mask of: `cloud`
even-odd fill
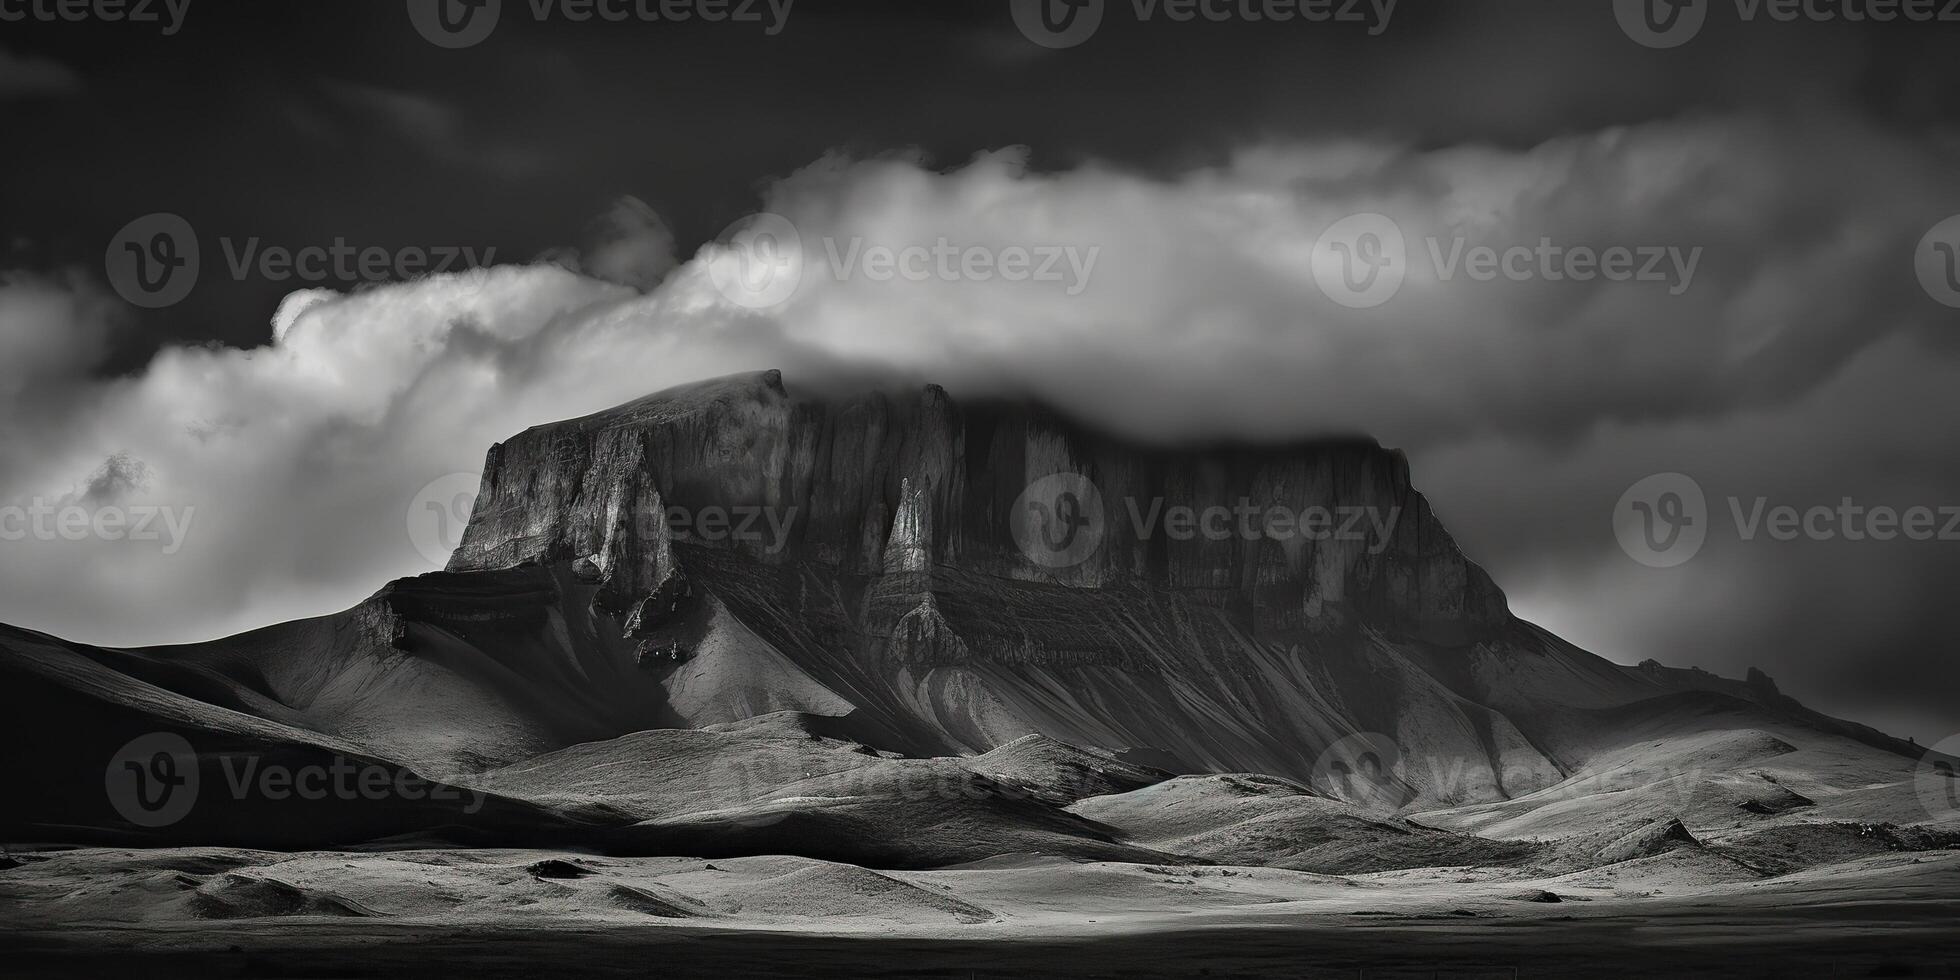
[[[514,143],[477,135],[462,111],[447,102],[422,93],[327,78],[318,84],[326,104],[299,103],[289,108],[288,120],[303,133],[317,139],[344,140],[349,133],[383,132],[434,161],[454,167],[477,170],[508,179],[539,174],[547,160],[542,152]],[[356,124],[343,126],[350,116]]]
[[[129,495],[140,491],[151,481],[148,465],[125,452],[113,455],[87,479],[79,490],[63,498],[62,505],[77,504],[88,506],[115,505]]]
[[[779,315],[798,335],[839,351],[988,386],[1018,385],[1138,433],[1285,435],[1313,429],[1364,430],[1409,446],[1486,430],[1565,440],[1600,422],[1711,415],[1787,399],[1819,382],[1855,351],[1895,331],[1932,331],[1940,309],[1911,287],[1905,255],[1937,219],[1946,156],[1883,132],[1827,124],[1799,129],[1744,119],[1714,119],[1594,133],[1515,152],[1472,146],[1423,151],[1385,143],[1266,147],[1168,183],[1094,166],[1059,175],[1029,175],[1018,153],[990,154],[951,174],[933,174],[907,161],[824,161],[775,187],[768,206],[802,229],[802,287]],[[1079,296],[1031,283],[833,281],[825,268],[852,243],[931,244],[949,228],[962,246],[1064,245],[1100,254],[1093,276]],[[1546,238],[1561,246],[1701,249],[1694,282],[1678,296],[1665,284],[1442,280],[1428,244],[1534,248]],[[1343,218],[1368,211],[1392,216],[1410,242],[1406,283],[1381,307],[1351,310],[1326,297],[1311,272],[1328,250],[1320,237]]]
[[[1522,608],[1621,659],[1762,665],[1799,696],[1813,692],[1781,666],[1825,677],[1862,636],[1894,672],[1918,668],[1913,642],[1960,639],[1936,621],[1937,600],[1911,605],[1913,575],[1953,573],[1948,560],[1872,549],[1725,548],[1670,576],[1631,566],[1611,537],[1609,514],[1622,489],[1646,473],[1695,468],[1719,491],[1802,499],[1839,493],[1920,503],[1954,486],[1942,428],[1921,438],[1903,423],[1914,397],[1951,412],[1956,372],[1949,314],[1916,288],[1911,255],[1924,231],[1953,211],[1954,146],[1839,120],[1739,116],[1681,120],[1574,135],[1525,149],[1339,141],[1251,146],[1220,164],[1162,178],[1097,164],[1043,174],[1010,149],[940,172],[911,157],[825,158],[770,187],[762,203],[796,234],[719,240],[670,270],[666,226],[641,203],[624,201],[571,261],[337,292],[296,292],[276,311],[274,343],[258,350],[170,348],[134,377],[90,381],[85,372],[113,313],[83,285],[19,280],[0,290],[0,309],[30,310],[35,326],[0,334],[36,371],[0,371],[0,502],[70,492],[123,453],[147,474],[119,491],[129,502],[197,508],[193,536],[172,556],[132,543],[13,542],[0,555],[0,619],[100,643],[192,640],[347,606],[393,577],[427,570],[404,519],[421,488],[452,473],[477,473],[486,447],[530,425],[600,410],[679,381],[778,366],[794,386],[871,368],[946,383],[957,395],[1028,394],[1129,433],[1163,439],[1275,438],[1360,430],[1414,450],[1417,478]],[[1474,246],[1699,249],[1693,281],[1578,282],[1443,275],[1428,243],[1445,252]],[[1329,229],[1359,212],[1389,215],[1409,243],[1400,291],[1374,308],[1344,307],[1315,278],[1332,257]],[[1834,588],[1859,612],[1830,630],[1790,626]],[[1020,252],[1055,275],[1021,282],[1000,274]],[[1920,703],[1913,723],[1960,719]]]
[[[0,407],[9,407],[28,399],[61,399],[73,394],[78,381],[103,358],[119,312],[108,292],[68,273],[52,276],[0,270]],[[0,458],[4,458],[5,448],[0,445]]]
[[[0,47],[0,100],[66,96],[78,93],[83,89],[82,80],[78,73],[65,65],[50,59],[29,55],[18,55]]]
[[[580,247],[555,250],[543,258],[575,272],[644,291],[654,289],[678,264],[675,236],[665,221],[653,208],[637,198],[627,196],[615,200],[607,212],[590,223]]]
[[[1960,541],[1777,540],[1759,531],[1749,539],[1734,511],[1776,506],[1837,508],[1845,499],[1864,509],[1960,506],[1960,461],[1943,448],[1960,440],[1960,413],[1952,408],[1960,367],[1920,338],[1901,335],[1883,339],[1851,358],[1831,378],[1786,406],[1741,411],[1721,417],[1604,425],[1576,443],[1552,448],[1501,436],[1470,440],[1415,457],[1415,474],[1464,548],[1486,565],[1506,588],[1517,612],[1604,656],[1628,663],[1650,657],[1739,677],[1751,666],[1762,666],[1799,699],[1931,744],[1960,729],[1947,689],[1925,679],[1945,669],[1946,652],[1960,647],[1960,626],[1947,612],[1945,598],[1960,581]],[[1709,499],[1709,539],[1695,558],[1677,568],[1647,568],[1620,551],[1610,516],[1621,494],[1638,480],[1660,472],[1682,472],[1697,481]]]

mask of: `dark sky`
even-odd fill
[[[1915,291],[1910,252],[1920,232],[1960,209],[1960,23],[1745,22],[1731,0],[1705,0],[1709,23],[1686,45],[1659,51],[1630,40],[1609,0],[1402,0],[1379,32],[1362,23],[1142,22],[1130,0],[1109,3],[1096,36],[1064,51],[1031,44],[1002,0],[797,1],[780,23],[575,23],[557,4],[538,22],[531,0],[509,0],[484,43],[447,51],[417,33],[405,1],[192,0],[180,25],[0,20],[0,247],[22,305],[0,305],[0,353],[34,372],[0,380],[0,493],[22,495],[52,480],[81,481],[110,454],[166,441],[136,429],[180,403],[201,447],[217,432],[275,428],[292,487],[342,486],[333,503],[398,531],[399,494],[435,474],[353,462],[381,430],[464,409],[422,374],[330,411],[300,382],[263,378],[274,312],[299,283],[206,274],[186,301],[159,311],[129,308],[100,287],[106,243],[132,218],[171,211],[209,242],[491,249],[507,264],[604,236],[587,223],[630,196],[662,216],[684,260],[815,160],[902,162],[796,184],[785,199],[815,215],[873,214],[888,199],[958,214],[993,178],[945,176],[985,152],[1025,146],[1026,174],[1005,179],[1060,213],[1158,214],[1187,280],[1177,313],[1227,324],[1293,315],[1242,266],[1210,258],[1245,243],[1175,218],[1220,185],[1347,195],[1323,161],[1350,146],[1397,146],[1396,163],[1370,164],[1369,191],[1424,198],[1445,213],[1522,180],[1505,218],[1710,245],[1705,299],[1688,311],[1614,311],[1619,294],[1521,290],[1405,309],[1412,338],[1379,345],[1332,333],[1349,398],[1230,345],[1170,361],[1182,374],[1098,370],[1110,415],[1141,391],[1203,432],[1360,426],[1413,451],[1418,483],[1525,612],[1613,659],[1699,663],[1732,675],[1760,663],[1801,698],[1933,742],[1960,729],[1948,661],[1960,648],[1960,621],[1948,613],[1960,544],[1743,546],[1719,534],[1691,577],[1626,566],[1606,515],[1634,477],[1678,468],[1697,473],[1715,496],[1960,505],[1954,314]],[[337,607],[417,562],[357,560],[342,510],[258,503],[205,508],[206,526],[336,541],[286,555],[229,543],[225,615],[161,624],[19,574],[0,619],[110,643],[162,628],[170,640]],[[498,434],[591,404],[511,395],[494,418],[416,438],[474,457]],[[1771,324],[1773,356],[1716,357],[1696,345],[1737,324]],[[500,337],[501,378],[548,378],[555,355]],[[1473,347],[1422,332],[1459,316],[1509,319]],[[102,571],[98,590],[122,610],[156,585]],[[79,323],[77,351],[49,354],[45,323]],[[1322,155],[1312,177],[1265,178],[1288,167],[1298,146]],[[412,356],[379,337],[365,373]],[[593,400],[653,385],[628,377],[593,389]],[[166,447],[137,452],[169,484]],[[223,461],[200,457],[177,468],[226,473]],[[172,603],[211,608],[201,592],[170,592]],[[232,351],[226,360],[181,353],[203,343]],[[1055,377],[1107,366],[1062,360]]]

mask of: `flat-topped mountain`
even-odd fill
[[[99,771],[127,738],[162,729],[225,746],[219,755],[294,758],[346,752],[492,794],[476,812],[425,802],[316,826],[259,819],[140,829],[108,810],[97,788],[44,797],[14,833],[287,844],[457,831],[496,841],[535,825],[570,842],[636,853],[790,853],[900,864],[987,858],[987,844],[922,830],[989,813],[1002,840],[1087,856],[1166,857],[1097,815],[1130,811],[1077,800],[1179,775],[1261,774],[1289,788],[1257,807],[1217,804],[1275,834],[1335,810],[1361,821],[1414,814],[1432,829],[1500,828],[1507,838],[1561,837],[1637,810],[1651,820],[1785,820],[1801,804],[1851,820],[1911,817],[1913,747],[1803,708],[1767,683],[1604,661],[1512,616],[1499,589],[1458,547],[1411,481],[1406,459],[1365,439],[1190,448],[1130,444],[1026,403],[958,402],[942,389],[803,396],[770,371],[683,386],[593,416],[536,427],[490,449],[473,518],[446,571],[393,583],[356,609],[206,644],[139,651],[101,650],[0,630],[0,669],[30,707],[7,721],[17,738],[44,745],[46,774]],[[875,827],[841,815],[839,800],[895,800]],[[1678,751],[1701,767],[1686,776],[1641,768],[1641,758]],[[1674,787],[1636,798],[1611,781],[1633,771]],[[924,835],[912,852],[853,850],[898,832]],[[94,720],[76,737],[60,717],[39,717],[41,706]],[[1470,854],[1482,845],[1417,835],[1407,840]],[[1777,759],[1817,761],[1795,777],[1772,774]],[[667,758],[706,781],[678,791]],[[1221,792],[1242,783],[1181,782],[1179,792]],[[1258,847],[1236,839],[1218,852],[1241,856]]]
[[[993,403],[963,406],[935,386],[906,397],[877,393],[835,400],[793,397],[774,371],[689,385],[590,417],[534,428],[490,450],[481,494],[451,571],[588,559],[606,566],[606,579],[647,574],[623,548],[649,557],[669,550],[676,533],[775,567],[806,563],[861,578],[947,569],[1013,581],[1090,589],[1137,587],[1184,593],[1236,611],[1261,638],[1315,634],[1362,621],[1392,636],[1461,644],[1492,635],[1509,621],[1502,595],[1483,572],[1464,558],[1410,482],[1405,458],[1362,439],[1277,447],[1179,451],[1133,446],[1083,429],[1035,406]],[[1027,494],[1054,480],[1072,480],[1101,501],[1075,548],[1046,550],[1020,538],[1021,506],[1054,504]],[[724,511],[744,517],[725,537],[645,519],[670,511],[691,522],[707,511]],[[1267,516],[1310,514],[1325,526],[1268,528]],[[639,539],[628,542],[617,531],[629,515]],[[626,591],[652,591],[658,582],[621,583]],[[1209,523],[1179,532],[1180,514]]]

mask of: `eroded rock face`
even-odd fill
[[[1468,644],[1509,621],[1504,597],[1482,571],[1464,557],[1410,482],[1405,458],[1364,440],[1190,452],[1139,447],[1086,431],[1040,409],[1019,405],[958,405],[938,387],[904,397],[875,394],[839,401],[795,398],[775,371],[686,386],[594,416],[532,429],[492,449],[475,513],[451,571],[589,559],[601,573],[603,602],[624,606],[678,585],[675,542],[733,550],[767,563],[809,562],[868,579],[897,576],[873,603],[899,606],[888,619],[903,626],[901,642],[949,649],[942,616],[926,600],[936,568],[1079,589],[1171,589],[1244,614],[1260,637],[1310,635],[1361,624],[1388,635],[1450,645]],[[1095,545],[1060,562],[1017,543],[1011,522],[1030,485],[1059,474],[1080,477],[1102,501]]]
[[[798,397],[774,371],[686,386],[597,415],[531,429],[492,449],[472,522],[449,567],[454,573],[547,564],[590,591],[589,621],[643,651],[686,642],[685,665],[647,656],[684,720],[690,703],[773,705],[767,684],[784,683],[840,701],[883,747],[928,755],[986,750],[1036,732],[1075,744],[1145,752],[1185,771],[1259,771],[1316,779],[1315,759],[1340,739],[1373,730],[1426,753],[1402,767],[1435,800],[1488,799],[1549,784],[1557,769],[1505,721],[1458,698],[1399,650],[1462,651],[1515,638],[1503,596],[1439,526],[1399,455],[1362,440],[1187,451],[1130,445],[1024,404],[957,404],[942,389],[830,399]],[[727,621],[695,622],[706,608],[726,611]]]

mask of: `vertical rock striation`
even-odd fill
[[[830,399],[793,396],[775,371],[688,385],[592,416],[529,429],[490,451],[477,506],[449,570],[461,573],[545,564],[592,588],[587,615],[632,643],[685,650],[686,677],[715,678],[714,703],[770,703],[765,677],[794,677],[797,688],[839,700],[887,746],[915,752],[983,751],[1035,732],[1077,744],[1144,751],[1164,765],[1194,771],[1261,771],[1314,780],[1319,757],[1360,732],[1382,732],[1431,754],[1402,768],[1429,800],[1486,799],[1550,784],[1558,769],[1500,716],[1453,693],[1423,657],[1508,642],[1516,629],[1499,589],[1461,553],[1411,483],[1405,458],[1364,439],[1184,450],[1136,445],[1091,431],[1037,405],[956,402],[942,389]],[[684,720],[704,681],[665,680],[676,708]],[[726,611],[722,627],[694,622],[700,608]]]
[[[1185,452],[1137,446],[1087,431],[1037,407],[991,404],[960,406],[936,386],[909,398],[875,394],[833,402],[792,397],[777,371],[688,385],[591,417],[533,428],[491,450],[476,511],[449,568],[454,572],[591,558],[599,570],[607,603],[638,602],[676,581],[675,543],[730,550],[764,563],[807,562],[883,583],[872,591],[874,607],[905,597],[910,634],[935,636],[930,597],[935,569],[1081,589],[1141,587],[1181,592],[1214,607],[1242,612],[1254,634],[1265,639],[1312,635],[1363,624],[1388,636],[1453,646],[1473,644],[1510,620],[1503,595],[1481,570],[1463,556],[1410,481],[1405,458],[1365,440]],[[1031,484],[1061,473],[1083,478],[1102,500],[1098,545],[1069,565],[1035,560],[1014,538],[1013,511]]]

